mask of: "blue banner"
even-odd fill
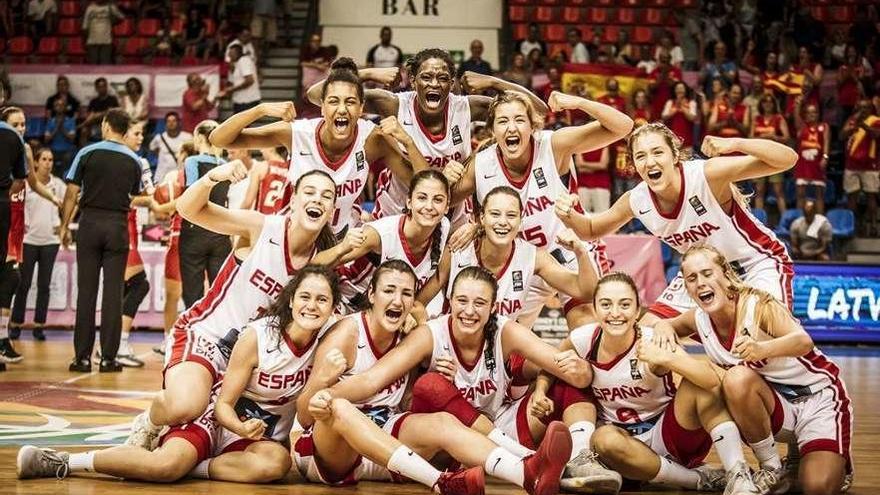
[[[797,263],[795,267],[794,290],[794,314],[815,340],[822,342],[839,342],[880,343],[880,266],[859,265],[828,263]]]

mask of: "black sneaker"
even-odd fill
[[[6,364],[4,363],[0,363],[0,372],[5,372],[6,370]]]
[[[39,341],[45,341],[46,337],[42,328],[35,328],[32,333],[34,340]]]
[[[15,351],[9,338],[0,339],[0,362],[11,363],[18,363],[23,359],[21,355]]]
[[[20,336],[21,331],[20,327],[16,326],[15,327],[11,326],[9,326],[8,330],[9,334],[9,338],[13,340],[18,340]]]
[[[118,361],[114,360],[102,360],[100,364],[99,370],[101,373],[110,372],[122,372],[123,367]]]
[[[69,367],[69,371],[74,372],[83,372],[88,373],[92,371],[92,367],[90,362],[86,359],[87,360],[75,360],[71,363]]]

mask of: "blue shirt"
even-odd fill
[[[65,134],[75,131],[76,127],[75,119],[71,117],[65,117],[62,122],[62,127],[61,131],[54,135],[49,145],[53,152],[63,152],[72,151],[77,149],[76,143],[68,139]],[[46,126],[46,133],[52,134],[55,130],[57,125],[57,119],[53,118],[47,121]]]
[[[139,157],[125,145],[115,142],[105,140],[82,148],[75,156],[66,176],[66,181],[78,185],[82,188],[80,202],[81,209],[93,208],[127,213],[130,208],[131,196],[139,194],[142,190],[141,173],[141,163]]]

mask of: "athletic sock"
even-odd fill
[[[89,451],[87,452],[70,454],[69,459],[69,469],[72,471],[81,471],[94,472],[94,461],[95,451]]]
[[[775,447],[775,441],[772,435],[758,442],[749,444],[759,462],[760,468],[771,469],[780,469],[782,466],[781,460],[778,452]]]
[[[729,472],[740,462],[745,461],[741,445],[739,430],[733,421],[726,421],[719,424],[712,429],[710,433],[712,440],[725,471]]]
[[[432,466],[423,458],[404,445],[400,445],[392,454],[386,467],[389,471],[416,481],[430,488],[434,488],[442,473]]]
[[[119,347],[117,348],[121,351],[128,353],[129,349],[129,340],[130,330],[123,330],[121,334]]]
[[[490,452],[485,462],[484,468],[486,473],[497,478],[510,482],[522,487],[524,482],[524,464],[522,459],[502,447],[499,447]]]
[[[660,456],[660,468],[654,479],[650,480],[652,482],[674,486],[687,489],[696,489],[700,480],[699,472],[688,468]]]
[[[583,449],[591,450],[591,437],[595,430],[595,424],[588,421],[578,421],[569,426],[569,431],[571,435],[573,448],[571,452],[569,461],[573,460]]]
[[[210,479],[209,472],[209,467],[211,459],[207,459],[200,462],[193,468],[189,474],[189,476],[193,478],[204,479]]]
[[[486,436],[495,444],[522,458],[534,454],[534,451],[522,445],[516,440],[497,428],[495,428]]]
[[[0,313],[0,339],[5,339],[9,337],[8,328],[9,316],[4,315]]]
[[[157,432],[163,427],[155,424],[152,420],[151,415],[151,406],[148,406],[148,409],[146,410],[144,415],[146,424],[150,431]],[[164,393],[164,391],[160,391],[159,393]]]

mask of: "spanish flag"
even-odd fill
[[[612,77],[617,80],[621,94],[629,96],[639,89],[647,89],[650,81],[649,76],[641,70],[628,66],[613,64],[565,64],[563,68],[562,81],[562,91],[571,94],[578,94],[577,88],[581,87],[585,89],[593,100],[606,94],[606,81]]]

